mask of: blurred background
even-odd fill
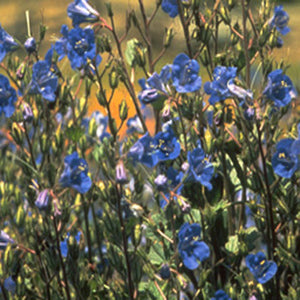
[[[71,21],[67,16],[67,7],[71,0],[2,0],[0,2],[0,9],[1,13],[0,22],[3,28],[22,43],[26,40],[27,34],[25,15],[25,11],[29,9],[30,15],[31,27],[32,35],[38,40],[39,24],[42,23],[49,27],[41,49],[41,57],[45,54],[51,43],[54,43],[55,39],[60,37],[60,29],[62,24],[66,24],[70,27],[72,26]],[[276,60],[285,59],[290,65],[288,72],[299,91],[300,88],[300,0],[287,1],[277,1],[277,5],[282,4],[290,17],[289,27],[291,28],[291,32],[287,35],[283,37],[284,45],[281,49],[275,49]],[[155,20],[152,25],[152,35],[155,46],[154,56],[159,53],[162,46],[163,36],[165,27],[172,26],[177,33],[170,49],[161,63],[157,65],[158,72],[163,63],[171,63],[176,55],[185,50],[185,44],[182,40],[181,28],[179,18],[172,19],[160,9]],[[126,10],[136,9],[138,12],[138,0],[113,0],[111,1],[115,17],[116,24],[120,37],[124,31],[125,27]],[[89,2],[100,12],[102,17],[107,18],[105,4],[106,0],[90,0]],[[155,0],[144,0],[146,9],[150,15],[155,6]],[[97,106],[97,102],[93,100],[90,104],[90,111],[94,110]],[[119,90],[119,98],[126,98],[127,96],[125,91]],[[137,35],[137,31],[131,30],[131,36]],[[253,4],[261,2],[257,0],[253,0]],[[239,18],[238,14],[233,18]]]

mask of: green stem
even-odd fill
[[[60,247],[60,244],[59,235],[56,222],[56,218],[54,216],[53,221],[55,232],[56,243],[57,249],[59,256],[60,261],[63,274],[63,276],[65,284],[65,289],[66,295],[68,300],[71,300],[69,285],[66,271],[65,266],[62,255]]]
[[[126,229],[122,214],[121,200],[122,194],[122,186],[120,186],[120,191],[118,187],[116,187],[117,195],[117,209],[119,220],[121,227],[122,239],[125,257],[126,264],[127,270],[127,277],[129,293],[129,299],[132,300],[134,299],[134,288],[132,278],[132,274],[129,256],[128,249],[128,242],[126,233]]]
[[[86,234],[88,247],[88,259],[90,264],[92,264],[92,255],[91,238],[89,228],[89,223],[88,216],[89,206],[83,194],[81,194],[81,198],[83,203],[84,213],[84,218],[86,230]]]

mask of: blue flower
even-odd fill
[[[296,89],[295,89],[291,80],[287,75],[283,74],[283,71],[280,69],[279,69],[272,71],[268,76],[268,83],[263,93],[266,97],[274,102],[277,107],[283,107],[289,104],[293,98],[295,98],[297,95]]]
[[[13,37],[8,34],[0,25],[0,62],[2,62],[2,61],[7,53],[8,52],[10,52],[15,51],[18,45],[14,40]]]
[[[12,276],[9,276],[9,277],[5,279],[3,285],[5,289],[9,292],[14,295],[16,291],[16,283],[13,279]]]
[[[205,260],[210,256],[210,250],[207,244],[203,241],[199,241],[200,237],[201,229],[200,225],[195,223],[193,224],[186,223],[182,225],[178,234],[179,241],[178,248],[179,253],[183,261],[183,263],[188,269],[192,270],[196,269],[199,265],[199,261],[203,262]]]
[[[283,6],[281,4],[280,6],[276,6],[274,9],[274,14],[269,23],[271,28],[277,27],[275,29],[283,35],[285,35],[290,32],[290,28],[287,25],[289,21],[289,15],[283,10]]]
[[[15,103],[17,99],[17,95],[15,89],[11,87],[8,78],[1,74],[0,75],[0,114],[1,116],[2,112],[4,113],[6,117],[11,117],[13,114],[15,110],[14,103]]]
[[[1,229],[0,236],[0,250],[5,250],[8,244],[9,243],[13,243],[15,242],[7,233],[2,230]]]
[[[138,95],[139,100],[140,100],[143,105],[149,104],[161,99],[165,98],[168,92],[167,91],[165,86],[171,76],[170,70],[171,66],[167,65],[162,68],[160,75],[159,73],[159,75],[155,72],[146,80],[143,78],[138,81],[142,89],[142,90]]]
[[[150,168],[154,167],[158,162],[157,156],[153,155],[153,149],[151,145],[153,139],[151,136],[150,137],[148,132],[138,140],[130,149],[127,157],[131,157],[135,163],[137,161],[142,163],[146,166]]]
[[[198,63],[195,59],[190,59],[185,53],[181,53],[174,59],[172,67],[172,76],[173,84],[177,92],[182,93],[186,93],[198,91],[201,87],[202,81],[198,74],[200,68]]]
[[[233,67],[230,67],[218,66],[214,69],[213,76],[213,82],[206,82],[204,86],[204,89],[207,94],[210,95],[209,102],[212,106],[213,105],[218,102],[223,101],[230,97],[232,97],[230,90],[228,88],[228,82],[232,79],[236,77],[237,68]]]
[[[173,131],[169,125],[167,129],[168,130],[161,132],[157,133],[154,138],[151,147],[153,148],[154,152],[158,159],[158,161],[162,161],[173,160],[179,156],[181,148],[180,144],[175,136]]]
[[[291,178],[292,176],[299,167],[299,163],[297,155],[293,149],[294,149],[293,145],[295,141],[294,139],[290,138],[285,138],[287,139],[283,139],[277,143],[276,147],[276,151],[272,158],[272,165],[275,173],[280,176],[286,178]]]
[[[212,300],[231,300],[231,298],[229,298],[229,297],[224,291],[220,289],[221,290],[216,291],[216,292],[213,298],[210,299]]]
[[[32,37],[30,37],[25,41],[24,46],[26,50],[29,54],[35,52],[36,50],[36,42],[34,38]]]
[[[265,254],[263,252],[259,252],[256,254],[251,254],[247,255],[246,260],[246,265],[259,283],[263,284],[270,280],[276,273],[277,271],[277,266],[275,262],[271,261],[267,261],[266,258]]]
[[[32,78],[30,85],[30,93],[37,94],[41,94],[42,97],[46,100],[51,101],[49,102],[54,102],[56,98],[56,94],[55,93],[57,89],[58,85],[58,79],[56,75],[51,71],[51,67],[47,61],[39,61],[33,65],[33,69]]]
[[[59,56],[60,61],[66,54],[71,62],[71,67],[74,69],[80,69],[87,68],[89,61],[94,59],[97,66],[101,61],[101,56],[96,54],[96,46],[95,41],[94,32],[91,28],[87,28],[83,29],[79,27],[74,28],[69,31],[67,25],[62,25],[61,32],[64,36],[55,43],[55,49]]]
[[[178,157],[180,153],[180,145],[175,136],[173,130],[169,127],[167,131],[163,132],[159,132],[153,139],[148,133],[148,132],[133,145],[129,151],[128,156],[134,159],[134,161],[138,161],[151,168],[155,166],[158,162],[163,161],[172,160]]]
[[[164,12],[166,12],[171,18],[175,18],[178,14],[178,7],[177,0],[163,0],[161,6]]]
[[[199,182],[210,190],[212,189],[212,186],[210,182],[212,178],[214,173],[214,169],[213,165],[209,161],[204,151],[201,146],[200,142],[199,142],[197,147],[191,152],[189,151],[187,155],[189,166],[189,175],[187,179],[189,181],[195,181]]]
[[[77,152],[74,152],[70,155],[66,156],[64,160],[64,164],[65,168],[60,178],[59,183],[64,187],[69,187],[73,188],[82,194],[87,192],[91,188],[92,184],[91,178],[88,175],[88,166],[85,160],[79,157]]]
[[[99,18],[99,13],[88,4],[88,0],[75,0],[74,2],[70,3],[67,10],[68,16],[72,19],[72,23],[74,27],[78,26],[80,23],[89,22],[94,22],[98,20]]]
[[[46,210],[49,206],[50,196],[49,191],[50,190],[46,189],[44,190],[38,194],[38,196],[35,202],[35,204],[39,210]]]

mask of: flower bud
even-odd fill
[[[119,106],[119,114],[120,118],[122,121],[126,120],[128,113],[128,107],[125,99],[124,98]]]
[[[159,272],[160,277],[163,279],[165,279],[165,280],[170,278],[171,274],[170,269],[168,264],[163,264]]]
[[[158,175],[155,179],[154,182],[157,186],[158,190],[161,191],[165,189],[167,183],[167,179],[168,180],[166,176],[162,174]]]
[[[11,135],[16,143],[19,145],[22,145],[23,143],[23,136],[22,131],[19,125],[15,122],[12,124],[12,128]]]
[[[113,68],[110,73],[109,76],[109,82],[110,86],[112,89],[116,89],[118,86],[118,74],[115,69],[116,68]]]
[[[18,80],[22,80],[24,77],[26,69],[26,67],[25,63],[21,63],[16,72],[16,76]]]
[[[39,194],[35,202],[35,204],[39,210],[46,210],[49,206],[49,201],[51,200],[49,191],[47,190],[49,189],[46,189],[39,193]]]
[[[32,37],[30,37],[25,41],[24,46],[25,48],[28,53],[29,54],[30,54],[36,51],[36,42],[34,38]]]
[[[165,29],[165,33],[166,39],[165,37],[164,47],[167,48],[170,46],[172,41],[174,37],[174,33],[173,28],[167,28],[169,29]]]
[[[125,169],[123,161],[119,161],[116,167],[116,182],[120,184],[124,184],[128,182],[128,180]]]
[[[23,110],[22,110],[24,121],[30,123],[33,119],[33,112],[31,108],[28,104],[24,102],[23,105]]]

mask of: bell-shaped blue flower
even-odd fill
[[[199,182],[210,190],[212,189],[212,186],[210,182],[213,176],[214,172],[214,168],[212,163],[210,163],[210,162],[201,146],[200,142],[199,142],[197,147],[191,152],[189,151],[187,155],[189,166],[189,172],[187,180],[190,181],[195,181]]]
[[[287,25],[289,21],[289,16],[286,11],[283,10],[283,6],[281,4],[280,6],[276,6],[274,9],[274,14],[269,23],[271,28],[273,28],[275,27],[277,31],[281,33],[283,35],[285,35],[290,32],[290,28]]]
[[[277,143],[276,147],[276,151],[272,158],[272,165],[275,173],[280,176],[286,178],[291,178],[300,165],[299,164],[298,156],[294,149],[293,145],[295,141],[294,139],[290,138],[285,138],[287,139],[283,139]]]
[[[15,89],[11,87],[8,78],[1,74],[0,75],[0,114],[1,116],[2,112],[4,113],[6,117],[11,117],[13,114],[15,110],[14,104],[17,100],[17,95]]]
[[[56,75],[50,70],[51,68],[47,61],[38,61],[33,65],[33,69],[32,78],[30,85],[30,93],[35,94],[41,94],[42,97],[46,100],[51,101],[49,102],[54,102],[56,98],[55,92],[56,92],[58,85],[58,79]]]
[[[67,55],[71,63],[71,67],[74,69],[82,69],[87,68],[89,61],[94,59],[97,66],[101,61],[101,56],[96,54],[96,46],[95,42],[94,31],[90,28],[85,28],[83,29],[79,27],[74,28],[69,31],[67,25],[62,25],[61,32],[64,36],[55,43],[55,49],[59,55],[59,61],[66,55]]]
[[[186,93],[198,91],[201,88],[202,80],[198,75],[200,67],[197,61],[189,58],[185,53],[180,53],[174,60],[172,66],[172,76],[173,84],[176,89],[177,93]]]
[[[167,93],[166,86],[165,86],[171,76],[170,70],[171,66],[167,65],[162,68],[160,75],[155,72],[146,80],[143,78],[138,81],[143,91],[139,92],[138,97],[142,104],[143,105],[149,104],[166,97]]]
[[[259,252],[256,254],[251,254],[247,255],[246,260],[246,265],[259,283],[263,284],[273,278],[277,271],[277,265],[275,262],[271,261],[267,261],[266,258],[265,254],[263,252]]]
[[[74,0],[74,2],[70,3],[67,10],[68,16],[72,19],[72,23],[74,27],[75,27],[82,23],[87,22],[96,22],[99,18],[99,13],[93,8],[88,4],[88,0]]]
[[[64,166],[65,168],[60,178],[59,183],[64,187],[70,187],[78,191],[79,193],[84,194],[91,188],[92,184],[91,178],[88,175],[88,166],[86,162],[83,158],[79,158],[77,151],[72,153],[72,154],[65,157],[64,162]]]
[[[229,298],[229,296],[224,292],[226,291],[224,291],[220,289],[221,290],[216,291],[216,292],[213,298],[210,299],[213,300],[231,300],[231,298]]]
[[[18,44],[14,41],[13,37],[8,34],[0,25],[0,61],[1,63],[5,56],[8,52],[10,52],[15,51],[18,46]]]
[[[277,107],[283,107],[287,105],[291,102],[291,100],[297,96],[297,93],[295,88],[291,80],[287,75],[283,74],[283,71],[280,69],[279,69],[272,71],[268,76],[268,82],[266,87],[263,93],[268,99],[272,100]]]
[[[214,69],[213,76],[213,81],[211,82],[206,82],[204,85],[204,89],[207,94],[210,95],[209,102],[212,106],[218,102],[223,101],[230,97],[232,97],[232,95],[228,87],[228,82],[232,79],[236,77],[237,68],[233,67],[230,67],[218,66]]]
[[[49,202],[51,199],[50,194],[48,189],[46,189],[44,190],[38,194],[38,196],[35,202],[36,207],[40,210],[46,210],[49,206]]]
[[[200,241],[200,237],[201,229],[200,225],[195,223],[193,224],[186,223],[182,225],[178,234],[179,241],[178,248],[179,253],[182,259],[183,263],[188,269],[192,270],[196,269],[199,265],[199,261],[202,262],[207,259],[210,255],[210,250],[208,246],[204,241]]]
[[[161,6],[164,12],[166,12],[171,18],[175,18],[178,14],[178,7],[177,0],[163,0],[161,4]]]
[[[29,54],[35,52],[36,50],[36,42],[34,38],[32,37],[30,37],[25,41],[24,46],[26,50]]]

